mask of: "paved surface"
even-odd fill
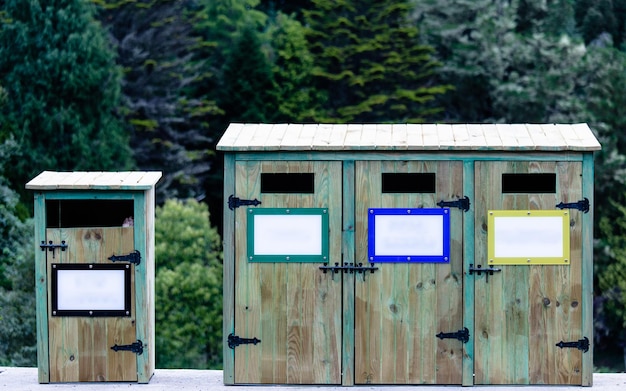
[[[271,390],[294,391],[309,390],[326,391],[406,391],[410,390],[437,391],[481,390],[500,391],[535,391],[548,389],[550,391],[594,390],[611,391],[626,391],[626,374],[594,374],[594,384],[593,388],[570,386],[478,386],[472,388],[456,386],[359,386],[355,387],[315,386],[267,386],[263,385],[247,386],[224,386],[222,382],[222,371],[208,370],[157,370],[149,384],[125,383],[75,383],[37,384],[37,368],[12,368],[0,367],[0,390],[5,391],[53,391],[60,390],[101,391],[105,390],[170,391],[184,390],[211,391],[267,391]]]

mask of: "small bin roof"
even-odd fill
[[[34,178],[26,184],[26,189],[39,190],[83,190],[87,189],[100,190],[148,190],[155,186],[162,174],[160,171],[136,171],[114,172],[83,172],[79,171],[67,172],[44,171]]]
[[[410,151],[435,151],[439,150],[476,151],[598,151],[602,147],[586,123],[574,124],[269,124],[231,123],[218,143],[217,149],[223,151],[309,151],[313,150],[328,151],[372,150],[381,151],[401,150]]]

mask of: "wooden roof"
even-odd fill
[[[217,150],[228,151],[338,151],[369,150],[386,151],[395,150],[418,151],[454,150],[461,151],[486,150],[503,151],[589,151],[600,150],[601,146],[586,123],[574,124],[254,124],[232,123],[228,128],[217,145]]]
[[[65,189],[70,190],[84,189],[103,190],[147,190],[155,186],[162,174],[160,171],[147,171],[105,172],[78,172],[80,171],[68,172],[44,171],[26,184],[26,189],[39,190],[61,190]]]

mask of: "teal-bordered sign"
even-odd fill
[[[328,262],[329,246],[329,221],[327,208],[248,208],[247,213],[247,256],[249,262],[316,262],[323,263]]]

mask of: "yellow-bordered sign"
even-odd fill
[[[521,265],[555,264],[566,265],[570,264],[570,238],[569,215],[568,211],[554,210],[529,210],[525,211],[515,210],[489,210],[488,215],[488,263],[494,265],[498,264]]]

